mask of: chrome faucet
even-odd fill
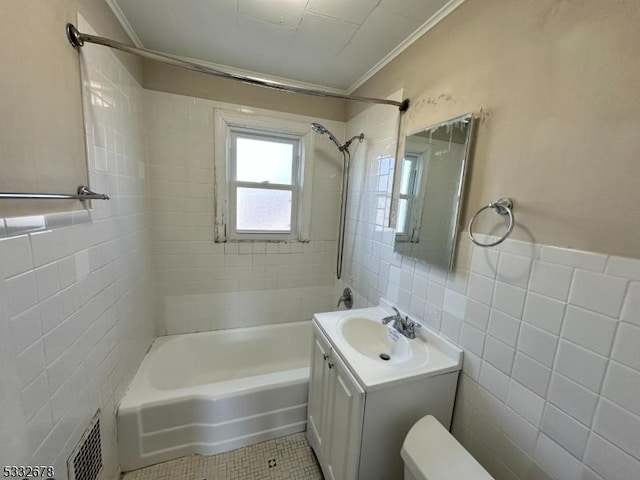
[[[344,304],[347,309],[351,309],[353,305],[353,295],[351,289],[348,287],[343,290],[343,294],[339,299],[337,306],[337,308],[339,308],[341,303],[345,303]]]
[[[422,326],[418,323],[410,320],[408,316],[403,317],[395,306],[391,308],[395,311],[395,314],[390,316],[384,317],[381,322],[385,325],[393,322],[392,326],[399,332],[409,339],[413,339],[416,337],[415,333],[415,329]]]

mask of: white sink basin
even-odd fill
[[[394,313],[387,300],[381,299],[381,306],[314,314],[314,322],[327,338],[336,352],[340,355],[354,375],[365,389],[370,391],[394,383],[456,371],[462,367],[462,351],[425,326],[416,330],[416,339],[408,339],[391,327],[381,323],[381,319]],[[380,355],[389,356],[387,361]]]
[[[338,330],[349,346],[370,359],[388,364],[399,364],[407,361],[416,355],[423,355],[426,359],[428,352],[424,343],[419,340],[412,342],[401,334],[377,321],[362,317],[347,317],[340,320]]]

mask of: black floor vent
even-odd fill
[[[68,460],[69,480],[98,480],[103,468],[101,445],[100,422],[100,410],[98,410],[94,416],[89,426],[71,455]]]

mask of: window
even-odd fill
[[[256,234],[261,233],[290,234],[296,227],[297,184],[299,141],[295,138],[260,132],[234,131],[232,128],[231,150],[229,156],[230,177],[229,188],[230,211],[229,222],[232,234]]]
[[[409,242],[416,242],[420,228],[422,211],[422,204],[421,195],[424,195],[424,186],[420,186],[426,178],[422,171],[427,149],[424,153],[412,152],[406,152],[402,162],[401,175],[400,179],[398,207],[396,229],[396,239],[400,241]]]
[[[216,110],[215,120],[216,136],[216,195],[216,227],[215,238],[216,242],[252,240],[291,240],[308,241],[312,167],[312,145],[313,139],[308,122],[294,122],[277,118],[261,117],[238,112]]]

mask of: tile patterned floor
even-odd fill
[[[209,456],[192,455],[127,473],[122,475],[121,480],[323,480],[319,466],[304,433],[297,433],[217,455]]]

